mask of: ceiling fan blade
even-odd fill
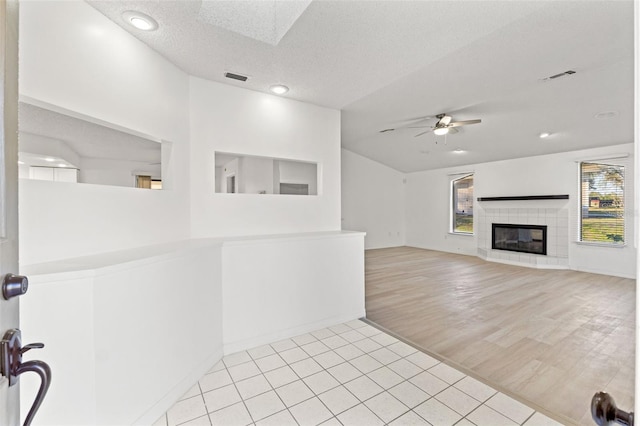
[[[481,119],[475,119],[473,120],[468,120],[464,121],[452,122],[447,125],[447,127],[457,127],[466,125],[475,124],[481,123]]]
[[[444,115],[439,121],[437,124],[439,126],[443,127],[449,125],[452,119],[452,117],[447,115]]]
[[[432,129],[429,129],[429,130],[422,132],[414,136],[415,137],[417,137],[423,135],[432,131]]]

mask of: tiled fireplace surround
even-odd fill
[[[513,201],[495,203],[481,202],[476,216],[478,237],[477,242],[478,256],[484,259],[505,263],[541,268],[554,268],[563,269],[568,267],[569,225],[569,215],[566,206],[554,208],[534,208],[535,201]],[[547,255],[539,255],[491,249],[492,223],[536,225],[547,225]]]

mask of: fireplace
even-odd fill
[[[534,254],[543,255],[547,255],[547,226],[539,225],[507,224],[502,224],[492,223],[492,249]]]

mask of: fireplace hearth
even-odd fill
[[[541,225],[506,224],[492,223],[492,249],[534,254],[543,255],[547,255],[547,226]]]

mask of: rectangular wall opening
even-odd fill
[[[541,225],[502,224],[494,223],[492,226],[492,249],[534,254],[543,255],[547,255],[547,226]]]

